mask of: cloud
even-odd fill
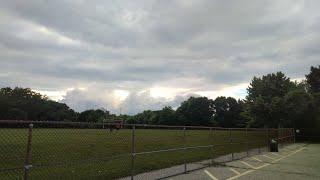
[[[118,113],[135,114],[147,110],[159,110],[166,106],[170,106],[175,109],[179,107],[182,102],[192,96],[194,97],[205,96],[213,99],[219,96],[231,96],[242,99],[245,97],[248,84],[239,84],[241,85],[227,87],[214,91],[191,91],[188,89],[173,89],[162,87],[154,87],[150,89],[137,91],[128,91],[119,89],[109,90],[105,90],[101,87],[94,87],[75,89],[70,89],[64,92],[53,92],[37,91],[48,94],[48,96],[68,105],[75,110],[80,112],[89,109],[107,109],[113,113],[120,114]]]
[[[153,96],[150,90],[146,90],[137,92],[137,91],[127,94],[127,92],[120,90],[105,91],[100,89],[91,88],[89,89],[74,89],[70,90],[65,93],[62,93],[63,98],[58,101],[68,104],[72,108],[80,112],[89,109],[99,109],[103,108],[117,114],[122,113],[131,114],[135,114],[143,111],[144,110],[157,110],[161,109],[166,106],[170,106],[174,108],[178,107],[182,101],[186,100],[189,96],[200,96],[195,94],[175,95],[169,98],[167,97],[161,97]],[[52,94],[56,96],[56,94]]]
[[[108,2],[100,0],[84,1],[80,0],[72,1],[65,0],[49,1],[34,0],[26,1],[13,0],[0,2],[0,86],[24,86],[50,94],[54,94],[54,98],[62,97],[61,92],[65,92],[64,101],[76,109],[84,109],[90,107],[99,107],[107,103],[112,104],[117,97],[112,92],[120,89],[130,93],[126,100],[142,99],[140,108],[153,108],[160,107],[161,101],[170,105],[167,99],[171,99],[178,94],[203,93],[211,96],[227,94],[239,97],[243,95],[243,90],[233,90],[246,83],[253,77],[276,71],[282,71],[292,78],[302,78],[308,71],[310,66],[319,64],[320,26],[319,1],[313,0],[242,1],[195,0],[191,1],[177,0],[173,1],[161,0],[140,0],[133,2],[126,0]],[[155,87],[162,88],[157,98],[145,94],[153,99],[138,97],[138,92],[145,91],[152,95]],[[85,94],[86,99],[79,99],[83,92],[76,89],[83,88],[105,95],[97,97]],[[74,91],[67,91],[73,87]]]

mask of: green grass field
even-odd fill
[[[32,168],[30,172],[30,179],[111,179],[128,176],[131,172],[131,130],[123,129],[117,132],[110,132],[104,129],[40,129],[34,128],[33,132],[32,147]],[[181,164],[185,162],[193,162],[207,159],[232,152],[238,152],[246,150],[246,145],[229,145],[225,146],[219,146],[212,151],[208,148],[192,150],[165,152],[145,155],[137,155],[135,159],[135,173],[139,173],[163,168]],[[0,129],[0,179],[21,179],[23,175],[23,166],[26,153],[27,135],[28,129]],[[135,135],[136,142],[135,146],[136,152],[141,152],[183,147],[184,141],[183,130],[137,129]],[[212,132],[208,130],[186,130],[186,146],[199,146],[204,145],[229,143],[229,131],[216,130]],[[234,142],[260,141],[250,144],[250,148],[266,145],[266,135],[265,131],[248,131],[247,138],[244,131],[232,131],[231,135]],[[19,168],[21,169],[3,171],[3,169],[11,169],[13,168]]]

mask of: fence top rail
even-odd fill
[[[277,128],[226,128],[222,127],[202,126],[190,126],[164,125],[160,125],[140,124],[123,124],[124,127],[131,127],[136,126],[134,127],[149,128],[178,128],[185,129],[183,128],[190,129],[197,129],[218,130],[247,130],[252,131],[256,130],[258,131],[273,130],[277,130]],[[119,123],[115,123],[91,122],[78,122],[58,121],[45,121],[27,120],[29,121],[21,120],[0,120],[0,125],[3,124],[34,124],[55,125],[76,125],[74,126],[81,125],[86,125],[101,126],[106,125],[116,125]],[[291,128],[279,128],[284,130],[289,129],[293,129]]]

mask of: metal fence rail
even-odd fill
[[[119,130],[114,129],[115,124],[107,123],[52,122],[40,121],[8,121],[0,121],[0,179],[77,179],[81,178],[92,179],[114,179],[118,178],[137,179],[149,179],[146,172],[155,171],[160,175],[154,178],[161,178],[190,171],[219,163],[223,161],[229,161],[248,156],[254,153],[260,153],[268,150],[270,139],[276,139],[282,145],[294,142],[294,132],[292,128],[273,129],[243,128],[224,128],[197,126],[176,126],[154,125],[126,124]]]

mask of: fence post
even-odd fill
[[[246,132],[246,147],[247,151],[246,149],[247,156],[248,158],[249,154],[249,146],[248,133],[248,128],[245,128]]]
[[[280,147],[281,146],[280,139],[280,127],[278,126],[277,132],[277,136],[278,146]]]
[[[260,142],[261,144],[260,138],[259,140],[258,153],[261,154],[261,147]],[[260,137],[261,130],[259,128],[258,132],[259,130],[259,135]]]
[[[292,128],[293,134],[292,133],[293,137],[293,143],[296,143],[296,139],[295,130],[296,129]]]
[[[229,128],[229,145],[230,147],[229,148],[233,149],[232,146],[232,141],[231,128]],[[234,153],[232,150],[231,157],[232,161],[234,158]]]
[[[183,127],[183,141],[184,145],[183,145],[185,149],[186,147],[186,127]],[[185,159],[184,162],[184,173],[187,173],[187,163]],[[186,153],[186,148],[185,151]]]
[[[211,127],[210,129],[210,134],[209,132],[210,136],[210,142],[211,148],[210,146],[211,152],[211,165],[214,165],[214,156],[213,141],[213,131]]]
[[[135,125],[133,125],[132,128],[132,132],[131,141],[132,145],[131,148],[131,180],[135,179],[134,178],[135,170]]]
[[[266,151],[270,150],[269,149],[269,128],[266,128]]]
[[[32,147],[32,134],[33,124],[29,124],[28,134],[27,149],[25,160],[24,169],[24,180],[28,180],[29,178],[29,171],[32,166],[31,163],[31,157],[32,153],[31,155]]]

